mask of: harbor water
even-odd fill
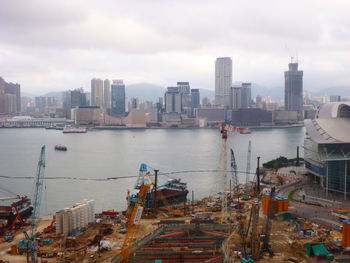
[[[126,208],[127,189],[132,189],[136,178],[126,178],[115,180],[94,180],[114,177],[137,176],[140,164],[145,163],[152,169],[159,169],[161,173],[169,173],[158,177],[161,184],[169,178],[180,178],[187,183],[189,192],[194,191],[195,199],[202,198],[220,189],[218,177],[223,175],[219,172],[207,171],[218,169],[221,145],[221,137],[218,129],[182,129],[126,130],[97,130],[89,131],[85,134],[63,134],[62,131],[39,129],[10,129],[0,129],[0,196],[9,196],[4,190],[9,190],[14,193],[31,195],[33,188],[33,179],[12,179],[16,177],[35,177],[41,145],[46,145],[46,177],[65,178],[65,179],[46,179],[42,200],[42,213],[52,213],[84,199],[95,200],[96,212],[105,209],[112,209],[121,210]],[[282,155],[291,158],[296,157],[296,148],[303,145],[305,131],[303,127],[293,128],[263,129],[254,129],[251,134],[228,133],[227,150],[233,148],[239,172],[246,171],[248,144],[250,139],[252,143],[251,173],[255,171],[257,155],[261,157],[261,164]],[[60,144],[67,146],[67,152],[55,151],[54,146]],[[245,182],[245,173],[239,173],[240,182]],[[181,171],[188,171],[183,173],[176,173]]]

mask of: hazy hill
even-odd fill
[[[126,88],[126,97],[129,99],[133,97],[137,97],[141,101],[149,100],[150,101],[158,101],[159,96],[160,97],[164,97],[164,93],[166,92],[166,87],[159,86],[155,84],[145,83],[138,83],[136,84],[127,85]],[[200,94],[201,98],[206,97],[213,99],[215,94],[213,90],[200,89]]]
[[[316,92],[312,92],[313,95],[320,96],[324,96],[324,95],[328,96],[335,95],[346,96],[350,96],[350,86],[335,86],[333,87],[327,88]]]

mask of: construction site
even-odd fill
[[[146,164],[141,164],[133,193],[127,194],[127,211],[95,211],[94,200],[83,200],[59,211],[53,215],[44,217],[39,215],[45,171],[45,146],[41,151],[35,183],[35,192],[31,202],[32,211],[28,214],[22,213],[17,200],[10,207],[2,210],[13,211],[11,219],[2,228],[0,246],[0,262],[115,262],[144,262],[152,263],[199,262],[203,263],[230,262],[250,263],[255,262],[350,262],[350,220],[339,221],[340,228],[320,224],[310,218],[306,218],[296,209],[300,206],[309,207],[313,205],[290,200],[287,189],[301,182],[303,175],[271,172],[269,180],[276,179],[274,184],[261,185],[261,173],[259,163],[254,173],[254,179],[250,181],[251,142],[248,146],[246,178],[245,182],[239,182],[237,167],[233,150],[228,151],[227,140],[229,132],[245,133],[244,129],[224,124],[220,128],[221,150],[218,178],[221,190],[201,200],[187,197],[188,192],[185,184],[180,179],[172,180],[163,185],[157,185],[158,169],[150,170]],[[21,200],[25,197],[12,197]]]

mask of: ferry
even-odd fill
[[[87,131],[87,129],[85,128],[71,128],[65,127],[67,128],[64,128],[62,132],[65,133],[86,133]]]
[[[57,145],[53,148],[55,148],[55,150],[60,151],[67,151],[67,147],[63,145]]]
[[[246,128],[242,128],[242,131],[241,129],[240,134],[251,134],[252,131],[250,129]]]

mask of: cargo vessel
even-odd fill
[[[129,201],[131,205],[137,201],[137,193],[140,188],[142,184],[146,184],[151,185],[150,190],[146,196],[146,200],[145,204],[146,208],[151,208],[154,204],[154,196],[156,196],[157,202],[157,206],[164,206],[173,204],[177,204],[186,202],[188,192],[186,183],[182,182],[180,178],[176,178],[168,179],[165,183],[160,185],[155,189],[155,185],[151,173],[148,169],[146,164],[141,164],[138,177],[134,188],[135,192],[129,196]]]

